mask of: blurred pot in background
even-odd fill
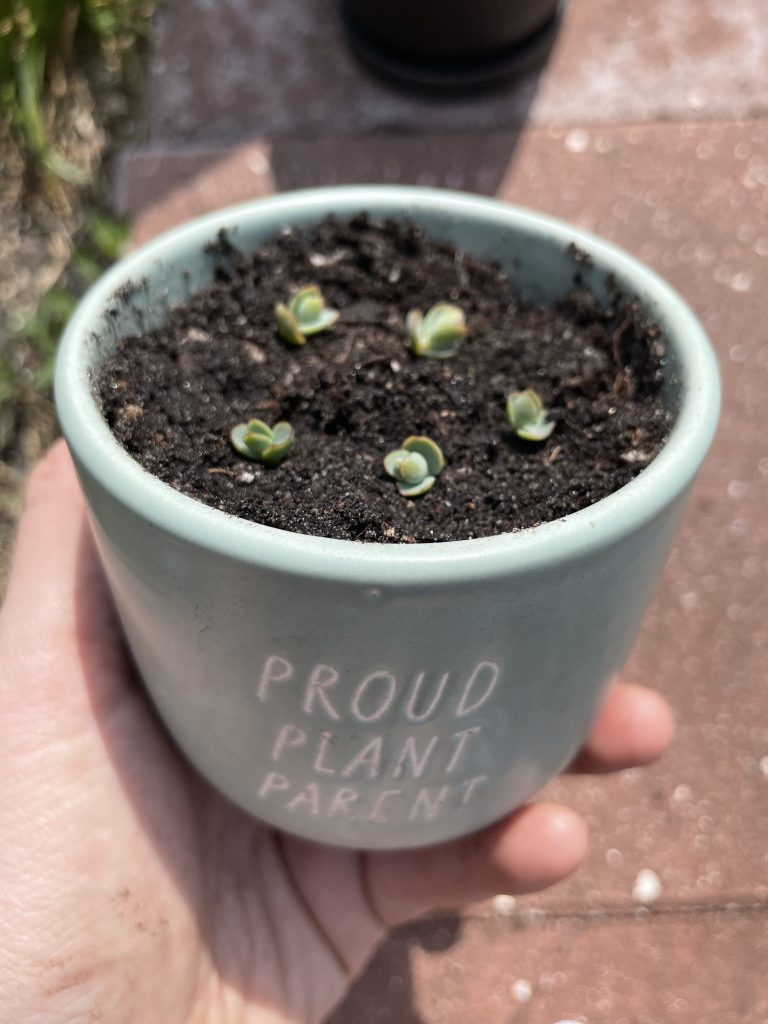
[[[340,12],[353,48],[360,58],[388,77],[420,88],[443,89],[491,86],[544,60],[555,38],[563,6],[561,0],[392,0],[339,0]]]

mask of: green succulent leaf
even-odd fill
[[[261,433],[252,433],[248,432],[243,439],[244,445],[250,457],[260,459],[273,445],[272,439]]]
[[[428,492],[433,486],[436,479],[434,476],[428,475],[419,482],[412,485],[398,481],[397,486],[400,494],[406,497],[415,497],[420,496]]]
[[[249,457],[249,449],[245,441],[245,439],[249,432],[247,423],[242,423],[235,426],[230,433],[230,440],[233,447],[242,455]]]
[[[261,454],[260,458],[263,464],[272,467],[279,465],[284,460],[288,453],[291,444],[284,446],[272,445]]]
[[[301,320],[300,323],[302,333],[307,336],[319,333],[328,329],[336,323],[340,316],[339,311],[328,309],[324,309],[312,320]]]
[[[397,477],[397,465],[401,462],[409,455],[408,451],[403,448],[390,451],[383,460],[386,473],[393,477]]]
[[[423,316],[420,310],[416,309],[412,309],[407,313],[405,321],[406,328],[411,344],[412,351],[417,355],[422,356],[426,354],[425,345],[422,339],[422,332]]]
[[[530,425],[517,431],[518,436],[525,440],[540,442],[549,438],[554,430],[555,426],[554,422],[548,421],[543,422]]]
[[[309,285],[295,294],[289,304],[290,310],[300,323],[307,321],[312,322],[322,313],[325,304],[318,285]]]
[[[274,425],[272,432],[274,445],[279,448],[288,448],[292,445],[295,438],[295,434],[292,425],[286,421],[280,421]]]
[[[401,447],[390,452],[384,457],[384,467],[387,473],[395,479],[399,492],[406,497],[416,497],[429,491],[434,484],[436,478],[445,466],[445,459],[439,447],[426,436],[412,435],[403,442]]]
[[[276,303],[274,310],[278,331],[281,337],[289,343],[297,346],[306,344],[306,337],[328,329],[339,319],[340,312],[327,308],[319,287],[313,284],[303,288],[293,295],[288,304]]]
[[[527,440],[540,442],[546,440],[552,433],[555,428],[555,423],[547,419],[547,412],[544,407],[541,398],[535,390],[528,388],[523,391],[510,393],[507,398],[506,407],[506,414],[508,422],[518,437]]]
[[[464,314],[461,308],[449,303],[438,303],[429,310],[424,318],[423,325],[424,332],[433,338],[443,336],[459,340],[466,334],[466,326]]]
[[[230,441],[237,452],[245,457],[273,467],[283,461],[294,442],[295,436],[292,426],[285,421],[278,422],[272,429],[263,421],[256,419],[237,425],[230,431]]]
[[[247,428],[249,434],[262,434],[271,440],[273,437],[273,430],[269,427],[267,423],[259,419],[253,419],[248,421]]]
[[[461,308],[449,303],[438,303],[430,308],[424,316],[419,309],[410,310],[406,317],[406,328],[414,354],[431,358],[442,359],[448,358],[456,352],[467,331],[465,316]]]
[[[277,325],[277,329],[280,336],[288,343],[295,346],[303,346],[306,342],[305,336],[301,330],[297,319],[288,306],[283,303],[277,303],[274,308],[274,313]]]
[[[442,451],[439,446],[428,437],[419,435],[412,435],[405,440],[402,447],[407,451],[418,453],[423,457],[427,465],[429,475],[437,477],[445,467],[445,459]]]
[[[429,474],[427,462],[425,458],[417,452],[410,452],[397,464],[397,474],[399,479],[404,483],[410,485],[419,483]]]

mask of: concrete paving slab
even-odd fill
[[[167,219],[174,215],[162,200],[183,186],[205,192],[205,206],[222,205],[269,187],[280,191],[322,185],[365,183],[408,183],[460,189],[493,196],[507,172],[519,135],[514,131],[507,132],[431,134],[423,136],[373,136],[353,139],[279,140],[271,144],[256,140],[236,146],[201,147],[148,147],[129,150],[119,156],[116,178],[116,198],[119,209],[126,214],[142,214],[142,232],[147,208],[159,206]],[[193,200],[184,198],[180,206],[177,198],[174,211]],[[227,161],[228,177],[218,164]]]
[[[157,8],[149,86],[151,142],[196,145],[255,137],[323,138],[376,133],[505,129],[529,119],[532,124],[613,122],[754,116],[768,111],[768,27],[763,0],[647,0],[628,4],[625,0],[570,0],[561,33],[543,74],[532,73],[491,95],[444,102],[413,97],[377,80],[351,56],[337,18],[334,0],[262,0],[167,0]]]
[[[115,187],[117,208],[124,214],[140,214],[134,226],[133,241],[139,244],[183,221],[224,206],[272,194],[276,189],[271,163],[271,149],[268,143],[256,140],[230,148],[208,148],[180,151],[166,150],[160,151],[138,150],[124,155],[118,163]]]
[[[768,918],[764,912],[747,915],[724,911],[711,914],[589,920],[574,918],[548,919],[521,929],[504,920],[434,921],[403,931],[387,943],[341,1007],[329,1017],[327,1024],[630,1024],[763,1024],[768,1020]]]

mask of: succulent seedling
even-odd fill
[[[306,342],[306,337],[328,329],[338,320],[340,313],[336,310],[328,308],[318,286],[311,284],[298,291],[287,304],[280,302],[275,305],[274,311],[278,332],[282,338],[290,344],[302,347]]]
[[[436,478],[442,471],[445,465],[443,453],[436,443],[424,436],[408,436],[399,449],[389,452],[384,459],[384,466],[387,473],[395,479],[399,492],[406,497],[416,497],[424,494],[432,488]]]
[[[544,441],[551,435],[555,427],[555,423],[547,419],[547,412],[538,393],[530,387],[522,391],[510,393],[507,397],[506,404],[506,418],[517,436],[527,441]]]
[[[419,309],[413,309],[406,315],[406,327],[414,355],[438,359],[446,359],[453,355],[457,350],[461,341],[467,333],[467,328],[464,313],[460,307],[447,303],[438,303],[430,308],[424,316]]]
[[[253,419],[245,423],[237,424],[230,433],[231,443],[237,452],[249,459],[259,461],[268,466],[276,466],[282,462],[294,442],[294,431],[290,423],[283,421],[278,422],[272,427],[258,419]]]

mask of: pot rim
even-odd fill
[[[620,248],[555,218],[499,201],[461,192],[417,187],[372,185],[331,187],[288,192],[219,210],[172,229],[122,259],[91,288],[74,314],[62,337],[55,372],[56,405],[63,433],[78,466],[102,485],[118,502],[163,531],[183,541],[246,564],[298,576],[373,585],[419,586],[468,582],[549,567],[610,544],[643,527],[686,490],[708,450],[716,427],[721,393],[716,359],[704,330],[687,304],[660,276]],[[116,442],[91,392],[87,345],[97,321],[121,284],[143,278],[147,266],[180,248],[195,249],[211,240],[222,227],[232,228],[265,215],[282,217],[287,225],[299,211],[304,223],[330,214],[349,215],[368,206],[378,214],[416,214],[421,210],[486,222],[492,230],[521,230],[585,250],[599,268],[613,270],[624,286],[661,309],[679,361],[682,387],[677,419],[661,452],[632,481],[587,508],[537,527],[476,539],[414,544],[388,544],[331,539],[289,532],[242,520],[186,496],[147,472]]]

